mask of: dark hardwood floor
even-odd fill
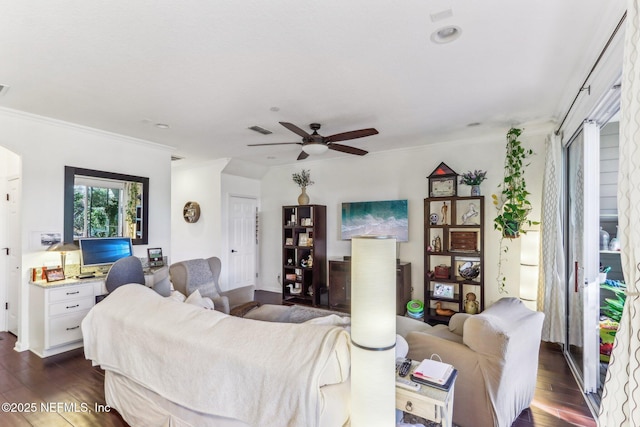
[[[115,410],[106,411],[103,385],[104,375],[101,369],[92,366],[84,357],[83,350],[79,349],[43,359],[28,351],[19,353],[13,350],[16,340],[15,336],[5,332],[0,332],[0,404],[4,404],[0,412],[0,426],[39,426],[46,427],[69,426],[128,426]],[[530,408],[524,411],[512,427],[526,427],[597,426],[558,346],[544,343],[541,347],[537,386],[534,400]],[[269,295],[258,295],[257,299],[263,302],[279,303]]]

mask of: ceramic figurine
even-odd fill
[[[307,262],[307,267],[309,267],[309,268],[313,266],[313,259],[311,253],[308,257]]]
[[[477,314],[479,311],[479,304],[477,300],[476,301],[476,296],[473,292],[469,292],[466,296],[464,307],[465,312],[469,314]]]
[[[451,316],[456,313],[454,310],[448,309],[443,309],[441,306],[441,302],[437,302],[436,305],[436,314],[442,316]]]
[[[436,236],[433,243],[434,248],[434,252],[441,252],[442,248],[441,239],[439,236]]]
[[[444,203],[443,201],[443,207],[442,205],[441,211],[442,215],[441,222],[442,225],[446,225],[447,223],[447,216],[448,206],[445,201]]]

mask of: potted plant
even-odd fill
[[[292,176],[294,182],[302,189],[302,193],[298,196],[298,205],[305,205],[309,203],[309,198],[306,192],[306,188],[315,183],[310,178],[310,170],[303,170],[299,173],[293,173]]]
[[[507,140],[503,181],[499,186],[501,190],[500,196],[493,194],[492,199],[498,213],[494,220],[494,229],[502,232],[504,238],[517,238],[521,232],[526,233],[525,226],[530,226],[538,223],[527,219],[531,209],[531,204],[528,198],[530,194],[527,190],[524,174],[525,170],[529,164],[525,161],[534,154],[533,150],[525,148],[519,138],[523,129],[511,128],[507,133]]]
[[[470,196],[481,196],[480,185],[486,178],[487,171],[477,170],[472,171],[474,172],[469,171],[461,175],[460,179],[460,183],[466,185],[471,186]]]

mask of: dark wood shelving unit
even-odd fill
[[[440,302],[441,308],[464,313],[466,294],[475,293],[480,313],[484,308],[484,196],[449,196],[447,197],[433,197],[424,199],[424,225],[425,247],[424,259],[425,271],[424,282],[425,312],[424,321],[432,324],[449,322],[451,316],[439,315],[436,311],[436,304]],[[474,279],[466,279],[459,275],[459,266],[469,263],[480,272]]]
[[[327,283],[326,238],[326,206],[320,205],[298,205],[294,206],[282,206],[282,255],[283,267],[282,280],[283,288],[282,292],[283,304],[298,304],[314,306],[326,305]],[[310,256],[312,260],[311,267],[308,264]]]

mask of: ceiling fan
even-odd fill
[[[306,158],[311,154],[321,154],[325,152],[329,149],[355,155],[364,155],[368,153],[367,151],[353,147],[334,143],[337,141],[344,141],[378,134],[377,130],[373,128],[369,128],[346,132],[325,137],[317,133],[321,126],[319,123],[312,123],[308,126],[314,131],[310,134],[292,123],[284,122],[278,122],[291,131],[302,137],[302,142],[271,143],[255,144],[249,144],[248,146],[284,145],[293,144],[297,144],[302,146],[302,151],[296,160],[302,160]]]

